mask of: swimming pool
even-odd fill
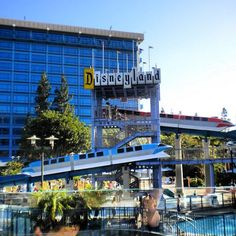
[[[220,236],[235,236],[236,234],[236,213],[229,213],[231,214],[227,214],[216,216],[206,216],[198,218],[193,219],[195,220],[190,220],[190,218],[187,219],[189,220],[182,221],[177,223],[178,231],[185,233],[185,235],[193,235]]]

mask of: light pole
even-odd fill
[[[150,70],[150,49],[153,49],[153,46],[149,46],[148,49],[148,53],[149,67],[149,72]]]
[[[45,156],[44,152],[44,148],[42,145],[41,150],[42,148],[41,159],[41,186],[43,190],[44,174],[44,156]],[[53,135],[49,136],[51,137],[45,138],[45,140],[48,140],[50,145],[51,145],[52,150],[54,147],[54,142],[59,139],[57,138]],[[35,135],[32,136],[28,138],[27,139],[31,141],[31,145],[37,147],[36,145],[36,141],[39,140],[41,140],[41,138],[40,138]]]
[[[143,64],[143,68],[142,71],[145,71],[145,65],[148,64],[144,61],[141,63]]]

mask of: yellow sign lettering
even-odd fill
[[[90,89],[90,90],[94,89],[94,68],[85,68],[84,71],[84,89]]]

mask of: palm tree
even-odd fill
[[[71,196],[69,194],[68,196],[66,192],[57,192],[51,191],[53,192],[39,192],[34,194],[34,198],[36,199],[36,204],[37,208],[41,210],[42,214],[41,220],[43,221],[46,228],[50,228],[56,225],[63,217],[65,211],[71,208],[70,204],[69,204],[71,200]]]

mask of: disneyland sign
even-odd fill
[[[130,88],[135,85],[152,85],[159,84],[160,82],[160,69],[156,68],[153,69],[153,71],[147,72],[137,72],[137,68],[133,68],[130,72],[124,73],[101,73],[100,71],[96,71],[95,72],[93,68],[88,68],[84,69],[84,88],[87,89],[94,89],[94,87],[109,86],[122,86],[127,89]]]

